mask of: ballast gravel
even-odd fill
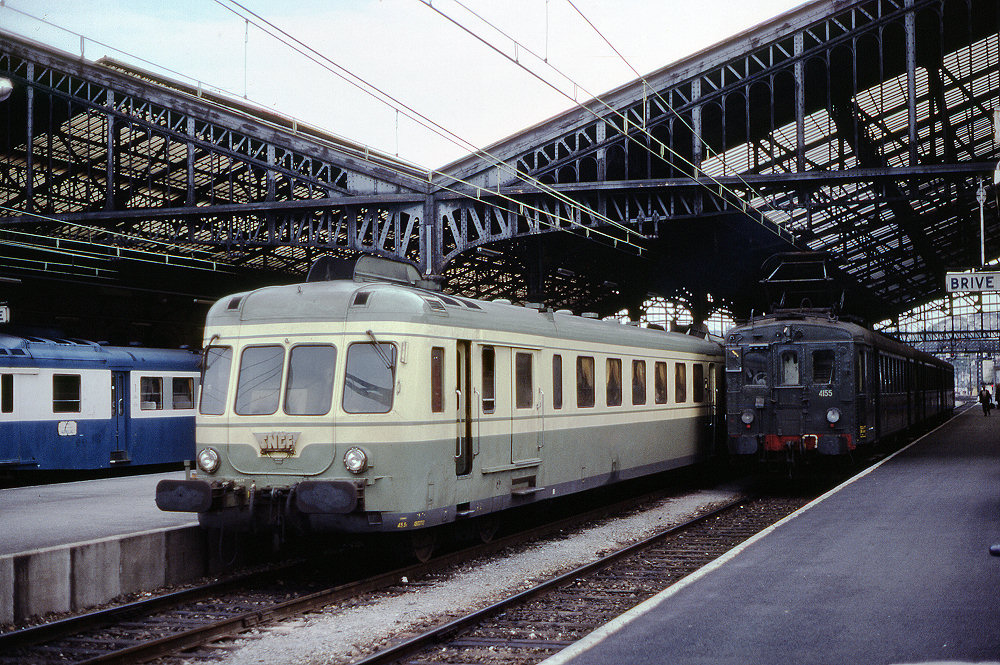
[[[403,593],[375,593],[362,602],[335,607],[258,629],[244,635],[227,648],[223,663],[231,665],[263,664],[272,665],[323,665],[348,663],[389,643],[488,605],[540,581],[597,559],[604,553],[637,541],[685,520],[713,505],[738,497],[737,489],[704,490],[682,496],[663,499],[640,511],[624,517],[609,519],[513,554],[478,560],[449,573],[422,580]],[[413,582],[401,580],[401,586],[405,588]]]

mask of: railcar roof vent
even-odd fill
[[[598,319],[600,315],[594,312],[585,312],[581,314],[581,317],[591,319]]]
[[[352,280],[362,282],[385,282],[413,286],[421,281],[419,271],[411,264],[368,255],[362,255],[353,260],[329,256],[320,257],[311,266],[306,278],[307,282],[342,280]]]

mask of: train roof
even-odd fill
[[[470,330],[517,333],[564,339],[616,344],[641,348],[656,348],[703,354],[721,354],[720,344],[695,336],[646,328],[572,314],[567,310],[554,311],[539,307],[513,305],[508,301],[483,301],[439,293],[399,284],[350,280],[334,280],[270,287],[228,296],[217,302],[207,314],[207,326],[312,322],[344,322],[360,321],[403,322]],[[475,339],[480,335],[469,333],[469,337]]]
[[[817,330],[823,330],[827,338],[850,340],[869,343],[878,349],[920,359],[930,364],[952,367],[949,363],[935,356],[909,346],[895,339],[891,338],[852,322],[841,320],[831,316],[827,310],[806,311],[783,311],[762,316],[744,324],[733,327],[726,334],[726,343],[753,343],[757,340],[761,343],[774,341],[774,336],[769,337],[764,331],[787,326],[800,326]],[[753,335],[751,331],[759,331],[764,334]]]
[[[70,364],[80,367],[97,367],[114,369],[178,370],[193,371],[198,370],[199,356],[188,350],[138,347],[124,347],[106,346],[90,341],[75,339],[51,339],[0,334],[0,366],[12,367],[59,366]]]

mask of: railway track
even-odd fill
[[[399,663],[418,665],[437,663],[489,663],[493,665],[528,665],[540,662],[703,566],[809,502],[807,497],[759,497],[737,501],[527,590],[484,609],[393,645],[351,665],[385,665]]]
[[[553,535],[608,516],[628,511],[653,500],[648,493],[537,526],[493,541],[439,556],[424,564],[374,571],[371,565],[359,566],[350,571],[326,561],[314,566],[301,562],[275,570],[266,570],[48,624],[0,635],[0,665],[47,665],[51,663],[129,663],[144,662],[201,647],[203,657],[211,657],[213,641],[242,633],[248,629],[339,603],[347,603],[378,590],[390,589],[390,593],[406,593],[408,588],[392,591],[401,579],[416,580],[476,558]],[[363,554],[354,560],[366,560]]]

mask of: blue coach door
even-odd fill
[[[109,462],[112,466],[129,462],[130,458],[128,450],[129,438],[129,419],[128,415],[130,402],[128,391],[128,373],[121,371],[112,371],[111,398],[111,420],[112,448],[110,452]]]

